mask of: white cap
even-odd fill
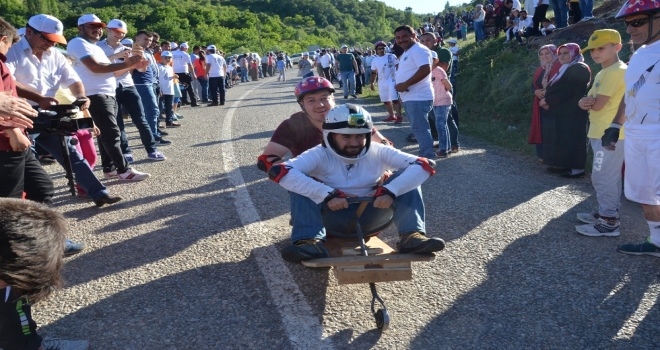
[[[26,32],[26,28],[24,27],[17,29],[17,34],[20,36],[24,36]]]
[[[133,44],[133,40],[129,38],[126,38],[121,41],[122,46],[123,45],[127,45],[132,46]]]
[[[161,54],[161,58],[164,57],[172,57],[172,53],[169,51],[163,51]]]
[[[212,50],[216,50],[216,46],[214,45],[210,45],[206,47],[208,48],[207,49],[211,50],[212,48]]]
[[[483,8],[483,5],[482,4],[478,4],[477,3],[476,8]]]
[[[304,52],[303,51],[302,56],[309,56],[309,53],[308,52]]]
[[[449,43],[457,44],[457,40],[453,38],[451,39],[450,39],[446,42]]]
[[[171,42],[170,45],[172,50],[176,49],[177,47],[178,49],[178,44],[175,42]]]
[[[107,23],[107,28],[117,30],[125,34],[127,33],[127,24],[123,21],[117,19],[113,19]]]
[[[39,14],[34,16],[30,18],[28,22],[28,26],[39,32],[47,39],[53,42],[63,44],[67,44],[67,42],[63,35],[63,25],[61,21],[56,18],[52,16],[43,14]]]
[[[78,19],[78,26],[91,23],[97,23],[102,24],[105,28],[106,24],[101,21],[100,18],[93,14],[85,14]]]
[[[348,46],[347,45],[343,45],[342,44],[341,49],[348,48]]]
[[[188,47],[188,43],[187,42],[183,42],[185,43],[180,44],[180,48],[185,49],[189,48]]]

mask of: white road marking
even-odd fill
[[[234,153],[232,142],[232,123],[234,111],[238,108],[242,100],[266,82],[262,82],[244,93],[232,104],[223,121],[221,139],[228,141],[221,144],[225,172],[236,191],[235,205],[247,237],[251,237],[254,244],[254,253],[259,267],[269,288],[271,296],[282,318],[282,324],[289,339],[296,349],[334,349],[333,345],[324,333],[322,326],[295,282],[279,253],[267,237],[267,228],[261,223],[261,219],[251,199]]]

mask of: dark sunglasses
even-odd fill
[[[51,45],[55,45],[56,43],[53,41],[46,38],[42,33],[43,32],[38,31],[35,29],[31,27],[30,28],[31,30],[45,42]]]
[[[651,16],[647,18],[638,18],[630,21],[626,21],[624,20],[626,27],[629,26],[636,28],[643,26],[647,24],[652,20],[660,18],[660,16]]]

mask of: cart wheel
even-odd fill
[[[380,309],[375,313],[375,317],[377,328],[383,331],[387,330],[389,328],[390,318],[388,313],[386,309]]]

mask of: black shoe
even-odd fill
[[[216,103],[211,103],[207,105],[210,107],[215,106],[217,106],[220,104]]]
[[[350,96],[354,97],[352,98],[356,98],[358,97],[354,94]]]
[[[564,172],[563,171],[560,175],[561,177],[568,178],[582,178],[585,176],[585,172],[584,171],[579,173],[571,173],[573,172],[569,170]]]
[[[344,99],[348,99],[348,96],[343,96]],[[340,86],[340,88],[341,88],[341,87]]]
[[[399,242],[397,242],[397,251],[402,254],[423,254],[435,252],[443,250],[445,246],[445,243],[442,239],[434,237],[430,238],[419,232],[414,232],[412,233],[402,235]]]
[[[570,170],[569,168],[553,167],[551,166],[547,168],[547,171],[550,173],[563,173],[567,171],[571,171]]]
[[[223,101],[219,103],[221,104],[219,105],[225,105],[225,102]]]
[[[191,107],[198,107],[201,105],[196,103],[195,104],[191,104]]]
[[[170,134],[162,129],[159,129],[159,133],[164,136],[168,136]]]
[[[52,164],[58,161],[51,155],[43,155],[45,156],[40,156],[39,159],[38,159],[41,164],[45,165]]]
[[[415,133],[410,133],[406,138],[405,140],[408,142],[417,142],[417,140],[414,134]]]
[[[285,247],[281,252],[282,257],[286,262],[299,263],[300,261],[319,258],[326,258],[330,256],[329,252],[323,245],[322,241],[317,239],[298,240],[294,245]]]
[[[160,139],[156,141],[156,145],[160,145],[164,146],[172,144],[172,141],[161,138],[162,139]]]
[[[113,204],[118,202],[122,200],[122,198],[118,196],[113,197],[108,194],[104,194],[103,196],[96,200],[94,200],[94,204],[95,203],[97,207],[101,207],[107,204]]]

